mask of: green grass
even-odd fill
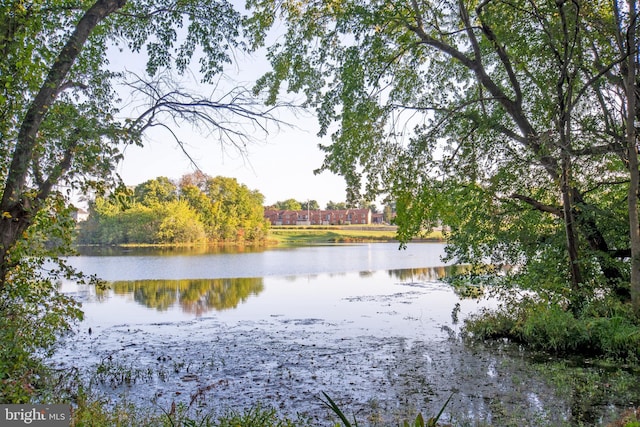
[[[305,227],[272,227],[270,231],[269,239],[281,244],[290,245],[320,244],[327,243],[349,243],[372,242],[384,242],[395,241],[396,237],[396,231],[395,227],[364,226],[345,226],[341,227],[313,226],[307,226]],[[433,232],[426,236],[425,240],[441,241],[443,237],[441,232]]]

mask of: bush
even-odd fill
[[[564,354],[569,353],[589,355],[600,355],[628,361],[636,361],[640,359],[640,327],[634,317],[626,314],[632,312],[624,307],[612,308],[606,300],[592,301],[579,317],[561,305],[526,298],[518,302],[512,301],[493,311],[486,310],[465,320],[465,333],[469,338],[482,340],[500,338],[505,338],[526,344],[535,349]],[[603,316],[602,313],[608,313],[612,316]]]
[[[543,350],[562,353],[571,352],[575,352],[585,348],[589,338],[585,324],[574,317],[572,313],[564,310],[560,307],[556,305],[548,305],[540,303],[529,308],[521,328],[521,339],[535,348]]]
[[[639,327],[627,318],[617,316],[609,318],[598,318],[587,320],[587,327],[591,337],[592,345],[597,346],[594,351],[617,358],[636,361],[640,358],[640,331]]]
[[[42,361],[52,350],[59,336],[65,333],[82,315],[79,305],[72,297],[62,294],[58,288],[58,281],[64,279],[84,280],[57,256],[70,253],[71,230],[76,226],[63,203],[54,204],[49,209],[38,214],[33,225],[13,248],[8,262],[11,266],[0,294],[0,403],[27,403],[41,393],[46,377],[46,370]]]

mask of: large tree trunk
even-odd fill
[[[578,301],[582,296],[580,292],[580,288],[583,281],[579,260],[578,251],[578,242],[575,222],[573,212],[570,179],[571,163],[568,154],[563,154],[562,165],[562,175],[561,190],[563,206],[563,211],[567,250],[569,261],[569,269],[571,277],[572,290]],[[579,307],[573,307],[574,310]]]
[[[42,207],[50,192],[53,183],[49,182],[31,192],[26,188],[29,175],[29,168],[34,156],[37,134],[49,108],[56,100],[64,84],[70,70],[92,32],[99,23],[126,4],[126,0],[97,0],[85,13],[78,22],[75,29],[62,49],[50,69],[46,79],[28,109],[21,124],[2,196],[0,203],[0,293],[4,289],[8,273],[12,267],[9,253],[18,240],[31,224],[36,213]]]
[[[640,224],[638,212],[638,192],[640,188],[640,174],[638,166],[637,134],[635,124],[637,105],[637,84],[636,80],[638,47],[636,41],[637,13],[635,0],[628,0],[630,22],[626,37],[627,54],[625,82],[625,93],[627,101],[626,110],[626,134],[629,162],[630,182],[628,194],[628,201],[631,255],[631,272],[630,289],[633,306],[636,313],[640,315]]]

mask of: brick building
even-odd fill
[[[301,210],[299,211],[285,210],[265,209],[265,217],[270,221],[271,225],[339,225],[362,224],[372,224],[372,212],[368,209],[325,210]]]

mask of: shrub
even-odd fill
[[[636,319],[630,315],[624,315],[632,312],[623,307],[606,306],[607,300],[592,300],[580,316],[576,317],[572,312],[561,305],[526,298],[519,301],[512,301],[495,310],[487,310],[467,319],[464,326],[465,335],[470,338],[482,340],[500,338],[507,338],[514,341],[524,343],[534,348],[555,353],[578,353],[588,355],[600,355],[628,361],[636,361],[640,359],[640,329]],[[602,316],[606,312],[611,316]]]
[[[587,328],[590,334],[592,344],[595,348],[596,352],[627,360],[632,360],[637,361],[640,357],[640,330],[637,325],[632,322],[627,318],[619,316],[609,318],[601,317],[587,320]]]
[[[548,351],[564,353],[578,351],[584,348],[589,339],[585,324],[575,318],[571,312],[567,311],[556,305],[548,305],[541,303],[529,308],[521,328],[522,332],[522,340],[536,348]]]

